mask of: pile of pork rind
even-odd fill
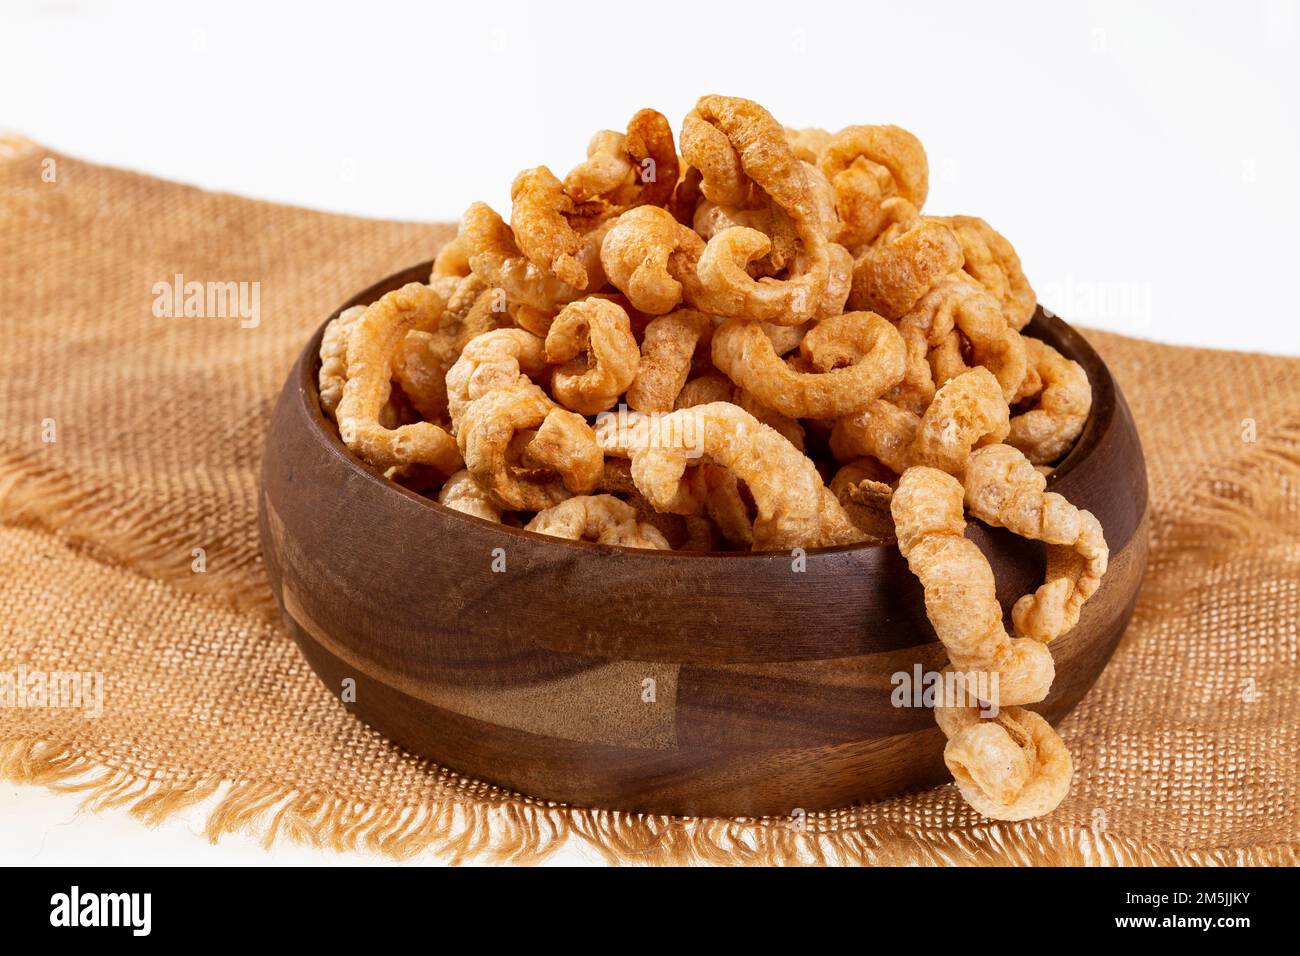
[[[518,174],[508,222],[482,202],[468,208],[455,239],[441,249],[428,284],[413,283],[331,321],[321,344],[320,400],[350,450],[394,480],[463,513],[553,536],[640,548],[714,551],[895,543],[924,587],[928,617],[951,657],[945,687],[970,690],[980,674],[997,682],[935,705],[948,764],[967,802],[986,816],[1016,820],[1048,813],[1063,799],[1072,773],[1069,754],[1046,720],[1020,706],[1044,699],[1055,675],[1049,642],[1072,628],[1106,570],[1108,550],[1098,521],[1046,489],[1046,475],[1077,439],[1090,412],[1091,388],[1082,368],[1024,330],[1036,301],[1011,244],[980,218],[922,215],[929,173],[920,141],[898,126],[850,126],[839,132],[786,129],[752,100],[706,95],[684,119],[679,143],[662,114],[642,109],[622,132],[598,131],[581,162],[561,180],[543,165]],[[1046,582],[1015,604],[1007,633],[988,560],[964,535],[967,515],[1047,544]]]

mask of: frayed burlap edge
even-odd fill
[[[989,824],[958,832],[892,822],[854,828],[814,814],[802,831],[786,818],[745,819],[685,818],[581,808],[543,802],[492,788],[467,800],[450,795],[421,804],[364,808],[339,796],[254,780],[233,782],[199,774],[176,782],[105,765],[101,756],[79,750],[75,743],[15,737],[0,740],[0,778],[84,795],[83,806],[92,810],[124,808],[146,825],[157,826],[175,814],[215,798],[204,827],[210,842],[235,831],[257,836],[268,849],[281,839],[340,851],[365,850],[402,860],[428,851],[454,864],[474,861],[531,864],[541,862],[571,840],[591,848],[611,864],[676,865],[904,865],[1185,866],[1300,865],[1300,842],[1186,849],[1145,842],[1106,831],[1053,825],[1044,821]],[[175,544],[159,542],[142,527],[125,527],[91,496],[73,494],[54,470],[34,474],[16,461],[0,462],[0,500],[8,523],[25,522],[62,534],[96,554],[167,580],[188,581],[193,576],[173,575]],[[1236,485],[1234,496],[1207,493],[1201,481],[1194,481],[1181,532],[1196,528],[1195,539],[1227,550],[1278,532],[1281,503],[1278,483],[1300,475],[1300,422],[1288,421],[1216,477]]]
[[[491,799],[445,800],[416,805],[365,809],[328,793],[306,793],[278,784],[253,781],[231,784],[213,776],[168,783],[125,770],[103,767],[93,756],[51,741],[0,740],[0,778],[84,795],[83,807],[94,811],[120,807],[148,826],[156,826],[178,813],[216,797],[206,819],[205,833],[214,844],[225,834],[240,832],[259,838],[268,849],[280,839],[340,851],[364,850],[403,860],[429,851],[454,865],[472,861],[520,864],[538,864],[571,840],[594,850],[610,864],[675,865],[949,865],[1293,866],[1300,863],[1300,844],[1188,849],[1154,845],[1103,831],[1056,827],[1040,822],[989,825],[956,832],[892,823],[866,829],[798,830],[786,819],[702,819],[596,810],[540,802],[498,790]]]

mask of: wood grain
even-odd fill
[[[406,748],[473,777],[542,798],[602,807],[685,814],[761,815],[827,808],[929,786],[945,779],[941,737],[926,708],[893,706],[891,674],[939,667],[944,655],[924,614],[923,594],[895,548],[847,547],[809,551],[804,573],[794,572],[789,554],[663,553],[566,542],[479,521],[397,487],[352,458],[319,408],[315,385],[319,331],[295,364],[275,409],[263,462],[260,519],[264,557],[287,626],[331,693],[339,694],[346,677],[356,681],[355,714]],[[1094,386],[1094,410],[1076,447],[1049,480],[1049,487],[1098,515],[1112,549],[1111,568],[1076,629],[1053,644],[1058,674],[1050,697],[1034,708],[1059,721],[1096,680],[1130,619],[1147,559],[1147,486],[1141,448],[1129,411],[1103,363],[1077,332],[1040,311],[1028,330],[1083,364]],[[991,560],[1004,610],[1042,580],[1043,547],[973,522],[968,534]],[[429,273],[425,263],[370,288],[340,308],[364,303]],[[493,571],[493,558],[504,554],[506,570]]]

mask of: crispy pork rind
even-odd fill
[[[801,247],[787,279],[752,279],[745,267],[772,252],[772,238],[756,230],[739,227],[724,229],[710,239],[698,267],[704,295],[695,302],[688,296],[687,303],[707,313],[748,318],[794,326],[815,317],[827,285],[829,268],[829,241],[813,178],[786,141],[783,128],[758,103],[734,97],[708,96],[701,98],[683,123],[682,157],[702,173],[701,190],[706,198],[723,207],[752,208],[769,203],[789,219]]]
[[[640,522],[634,507],[610,494],[577,496],[541,511],[525,526],[526,530],[571,540],[584,540],[610,545],[661,550],[670,550],[670,545],[662,533],[651,524]]]
[[[593,135],[587,147],[587,159],[572,170],[564,179],[563,190],[574,202],[584,202],[603,196],[612,196],[633,186],[635,175],[633,164],[626,148],[626,135],[610,130],[601,130]]]
[[[1082,431],[1091,410],[1091,387],[1085,371],[1079,364],[1066,358],[1050,346],[1039,340],[1024,335],[1023,340],[1029,366],[1037,386],[1027,397],[1035,400],[1035,407],[1012,417],[1008,444],[1020,449],[1033,464],[1046,464],[1056,461],[1072,446]]]
[[[837,419],[830,438],[831,451],[839,461],[848,462],[865,455],[874,458],[900,474],[916,464],[934,467],[956,476],[962,475],[972,449],[1004,440],[1009,427],[1009,413],[996,378],[984,367],[976,367],[951,380],[938,390],[921,415],[882,399],[873,400],[862,411]]]
[[[928,193],[928,163],[924,149],[916,137],[900,127],[887,125],[849,126],[828,140],[819,152],[817,160],[820,170],[835,189],[837,210],[842,224],[840,232],[831,238],[853,250],[872,242],[898,216],[918,213]],[[887,210],[884,204],[892,199],[908,204],[908,213]]]
[[[913,321],[928,330],[927,339],[937,345],[954,329],[960,332],[970,351],[973,365],[983,365],[996,376],[1006,402],[1012,402],[1020,392],[1028,367],[1025,343],[1019,332],[1009,326],[995,300],[982,288],[960,273],[937,282],[900,322],[900,327]]]
[[[443,245],[436,255],[431,273],[430,284],[436,284],[440,279],[453,278],[462,278],[470,274],[469,249],[463,238],[458,235]]]
[[[565,192],[562,184],[547,167],[542,166],[523,171],[516,178],[511,188],[512,207],[511,226],[518,247],[531,262],[575,289],[587,290],[589,278],[586,267],[578,257],[585,244],[584,236],[569,222],[577,213],[576,204]]]
[[[591,491],[600,477],[602,455],[589,426],[581,416],[560,408],[532,381],[548,370],[544,341],[523,329],[503,329],[486,333],[469,342],[447,376],[448,402],[453,428],[467,468],[501,509],[538,511],[575,494]],[[536,430],[530,441],[519,447],[517,435]]]
[[[899,549],[924,588],[926,613],[956,670],[998,673],[999,705],[1034,703],[1045,698],[1055,674],[1051,653],[1044,643],[1028,638],[1010,638],[1005,630],[991,566],[978,547],[964,536],[966,523],[962,508],[963,490],[957,479],[937,469],[917,465],[903,473],[891,498],[891,512]]]
[[[753,528],[755,550],[812,547],[861,541],[863,537],[822,482],[814,464],[781,435],[732,403],[714,402],[656,417],[659,434],[684,436],[681,443],[656,442],[642,436],[619,450],[631,456],[633,478],[638,489],[657,510],[686,514],[696,513],[699,499],[686,478],[687,467],[698,453],[704,461],[723,466],[745,484],[757,510]],[[610,444],[602,438],[602,445],[610,452]]]
[[[624,213],[615,220],[603,239],[600,256],[603,267],[611,284],[624,293],[635,308],[650,315],[662,315],[673,311],[683,300],[684,284],[697,285],[696,266],[704,250],[703,240],[690,228],[681,224],[667,211],[655,206],[640,206]]]
[[[819,128],[806,128],[800,129],[785,127],[784,132],[787,142],[798,159],[804,162],[816,164],[823,150],[832,138],[832,134],[827,130]]]
[[[893,520],[890,512],[893,484],[897,477],[892,471],[873,458],[859,458],[840,467],[832,478],[828,486],[855,525],[867,536],[867,541],[876,544],[885,544],[894,542]]]
[[[941,279],[961,269],[963,260],[960,243],[951,229],[942,223],[927,219],[905,219],[888,225],[869,244],[864,246],[856,258],[848,304],[851,308],[871,310],[896,321],[914,308],[920,299]]]
[[[857,413],[901,379],[904,368],[903,342],[896,329],[882,317],[866,312],[854,312],[821,320],[800,340],[800,355],[814,371],[798,372],[778,355],[765,331],[753,323],[731,318],[716,329],[712,339],[712,356],[715,366],[762,403],[791,418],[834,418]]]
[[[1073,770],[1071,755],[1049,723],[1037,713],[1013,706],[1001,708],[996,717],[982,718],[975,707],[952,708],[936,707],[936,720],[948,739],[943,757],[964,799],[974,809],[990,819],[1014,821],[1044,816],[1056,808],[1068,792]]]
[[[577,203],[597,201],[603,204],[605,216],[642,204],[662,206],[670,200],[678,183],[680,171],[672,130],[666,118],[655,110],[642,109],[629,121],[626,134],[605,130],[595,133],[588,146],[587,159],[568,174],[563,183],[564,191]]]
[[[554,473],[560,477],[567,490],[576,494],[594,490],[603,474],[604,455],[596,441],[594,431],[581,414],[554,407],[547,415],[533,436],[522,447],[520,461],[524,466]]]
[[[798,251],[798,237],[792,221],[779,209],[770,204],[756,209],[736,209],[719,205],[704,199],[697,205],[692,224],[693,229],[706,243],[725,230],[736,228],[749,229],[766,237],[768,241],[767,252],[747,263],[747,271],[754,277],[772,276],[791,266],[795,261]]]
[[[368,463],[382,469],[423,464],[449,476],[462,467],[456,443],[444,429],[426,420],[387,429],[379,419],[392,393],[392,369],[395,356],[406,334],[417,325],[436,323],[445,305],[443,298],[427,285],[411,283],[382,297],[359,317],[347,338],[347,380],[335,411],[341,439],[348,448]]]
[[[503,289],[510,301],[552,315],[564,304],[582,297],[583,290],[565,282],[546,268],[539,266],[522,253],[511,229],[497,213],[484,203],[473,203],[463,217],[458,238],[462,238],[468,251],[468,261],[473,271],[487,286]],[[593,229],[584,236],[584,244],[574,257],[582,267],[589,285],[603,284],[603,273],[600,269],[600,244],[604,237],[604,226]]]
[[[713,372],[689,380],[679,393],[674,407],[679,409],[717,402],[730,402],[778,432],[800,451],[804,451],[804,429],[799,420],[785,415],[765,404],[755,396],[722,375]]]
[[[966,346],[965,339],[958,330],[954,329],[938,341],[937,345],[929,349],[926,359],[931,375],[931,381],[939,387],[970,370],[970,366],[966,364],[964,350]]]
[[[454,510],[496,523],[501,523],[501,510],[489,493],[467,470],[462,469],[448,478],[437,496],[438,502]]]
[[[961,245],[964,261],[962,269],[998,300],[1009,325],[1016,330],[1022,330],[1032,317],[1036,306],[1036,296],[1023,271],[1020,260],[1011,243],[981,218],[967,216],[953,216],[936,219],[951,229]]]
[[[1109,552],[1100,523],[1090,512],[1078,509],[1059,494],[1046,492],[1046,478],[1017,450],[1008,445],[990,445],[971,454],[964,479],[966,506],[972,515],[989,524],[1047,544],[1047,570],[1045,583],[1035,592],[1020,599],[1012,609],[1016,633],[1047,643],[1067,632],[1076,625],[1084,603],[1095,593],[1107,568]]]
[[[839,132],[783,129],[761,106],[744,99],[706,95],[685,119],[679,158],[667,120],[653,109],[637,112],[624,132],[600,131],[563,183],[542,166],[520,173],[512,191],[512,227],[481,202],[470,207],[455,239],[440,250],[427,286],[412,286],[335,319],[322,336],[320,382],[321,409],[335,415],[348,446],[396,481],[479,518],[519,523],[521,511],[537,514],[528,527],[562,537],[644,547],[781,549],[895,541],[924,590],[927,615],[959,675],[995,672],[1000,715],[946,701],[935,712],[949,741],[944,757],[968,803],[991,818],[1013,820],[1050,813],[1069,787],[1070,757],[1045,721],[1015,705],[1043,699],[1055,670],[1046,643],[1073,628],[1107,568],[1108,549],[1097,519],[1047,491],[1044,476],[1077,439],[1090,411],[1091,391],[1084,371],[1045,344],[1020,335],[1036,304],[1012,245],[980,218],[921,216],[928,186],[927,157],[914,136],[894,126],[854,126]],[[1045,543],[1047,572],[1043,585],[1015,602],[1007,635],[988,560],[965,535],[966,515]]]
[[[584,415],[592,415],[611,408],[635,378],[641,353],[633,336],[627,313],[615,303],[606,299],[593,297],[569,304],[559,314],[551,325],[545,341],[546,359],[555,366],[551,391],[561,404]]]
[[[590,492],[600,478],[602,453],[583,417],[555,405],[537,385],[524,381],[508,387],[495,389],[470,402],[457,424],[456,435],[467,468],[503,510],[540,511],[574,495]],[[546,468],[536,452],[530,457],[531,443],[545,435],[551,437],[541,445],[546,451]]]
[[[701,341],[712,334],[712,324],[707,316],[690,309],[680,309],[653,320],[646,326],[640,348],[640,358],[634,379],[627,390],[626,399],[629,407],[640,412],[672,412],[678,396],[689,377],[695,352]]]
[[[328,323],[323,334],[319,352],[321,363],[318,375],[318,388],[321,408],[328,415],[333,415],[342,395],[347,379],[347,346],[351,333],[366,310],[366,306],[355,306],[342,312]]]
[[[431,329],[414,329],[407,333],[394,360],[394,375],[408,400],[426,420],[440,422],[449,418],[446,375],[469,341],[487,332],[512,325],[511,315],[503,308],[497,308],[505,302],[493,290],[485,289],[476,277],[470,276],[460,280],[436,326]]]
[[[952,379],[936,392],[934,399],[921,418],[913,442],[912,460],[960,477],[974,448],[1003,441],[1009,431],[1009,411],[996,378],[985,367],[976,367]]]
[[[466,409],[472,402],[493,390],[513,387],[542,377],[548,366],[544,340],[522,329],[500,329],[481,334],[467,343],[446,376],[446,389],[451,422],[457,428]]]
[[[914,464],[913,445],[920,422],[920,415],[890,402],[879,399],[868,404],[862,412],[836,420],[830,436],[830,445],[833,455],[842,463],[866,456],[876,458],[896,473],[901,474]]]

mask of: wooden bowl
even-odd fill
[[[274,410],[261,471],[260,528],[263,553],[285,624],[322,680],[360,718],[410,751],[471,777],[540,798],[593,807],[689,815],[777,815],[873,800],[945,782],[941,735],[925,707],[892,705],[893,674],[939,669],[946,659],[925,615],[922,591],[895,547],[839,547],[809,551],[804,573],[794,573],[788,553],[718,554],[656,552],[557,540],[467,517],[387,481],[347,452],[317,403],[318,330],[292,369]],[[1040,309],[1028,330],[1084,365],[1093,386],[1093,412],[1077,445],[1049,479],[1049,487],[1099,517],[1111,549],[1110,569],[1075,629],[1052,644],[1058,674],[1049,698],[1033,708],[1055,723],[1088,691],[1114,650],[1133,612],[1147,557],[1147,484],[1143,455],[1130,412],[1104,364],[1077,332]],[[1043,546],[972,521],[968,534],[990,558],[1004,609],[1042,582]],[[367,303],[430,272],[427,262],[379,282],[341,307]]]

